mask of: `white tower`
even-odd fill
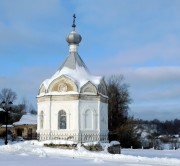
[[[75,14],[74,17],[72,30],[69,34],[66,39],[69,44],[69,54],[66,60],[58,70],[51,78],[44,81],[40,86],[39,93],[37,97],[38,118],[37,131],[40,140],[58,139],[62,139],[71,140],[79,142],[99,141],[108,142],[108,100],[106,86],[105,82],[103,77],[91,75],[88,69],[85,64],[82,60],[78,53],[78,46],[82,39],[80,35],[75,30]]]

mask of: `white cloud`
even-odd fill
[[[136,48],[122,52],[121,52],[117,55],[112,56],[106,61],[106,65],[110,63],[117,66],[137,65],[144,65],[144,63],[150,65],[156,64],[157,63],[159,65],[167,64],[171,64],[176,63],[174,64],[179,64],[180,60],[180,56],[179,55],[180,49],[179,45],[180,41],[175,37],[171,36],[164,39],[161,40],[163,41],[156,42],[158,41],[145,45],[141,45],[141,47],[140,48]]]
[[[135,96],[141,99],[147,99],[148,96],[155,99],[159,96],[159,99],[168,98],[169,95],[169,99],[174,98],[179,96],[180,98],[180,93],[178,93],[180,88],[180,67],[145,67],[141,68],[136,68],[128,69],[128,68],[121,70],[123,75],[126,77],[127,82],[129,82]],[[145,95],[147,96],[145,98],[144,94]]]
[[[39,20],[40,22],[39,18],[48,17],[57,14],[59,10],[59,7],[63,12],[63,8],[61,8],[61,6],[60,1],[56,0],[51,1],[47,0],[30,0],[32,1],[26,0],[17,0],[15,1],[7,0],[3,2],[1,2],[1,6],[3,13],[3,15],[12,21],[18,21],[19,19],[20,23],[23,19],[25,21]]]
[[[136,117],[146,119],[151,119],[158,118],[162,120],[169,119],[177,118],[180,114],[180,101],[179,103],[180,97],[180,66],[172,66],[140,67],[120,67],[113,71],[110,65],[105,67],[103,72],[98,72],[102,74],[105,73],[109,75],[112,74],[123,74],[125,77],[125,82],[130,85],[130,90],[129,88],[130,95],[134,102],[130,105],[131,107],[130,114]]]
[[[180,67],[146,67],[142,68],[132,69],[127,70],[123,70],[127,82],[130,83],[130,90],[131,96],[134,101],[132,104],[131,110],[131,114],[133,114],[137,117],[147,119],[159,118],[162,119],[171,119],[176,118],[180,115],[179,111],[180,109],[180,105],[179,101],[180,97]]]
[[[180,81],[180,67],[178,66],[159,66],[155,67],[142,67],[126,68],[122,68],[122,70],[129,78],[132,77],[133,79],[137,78],[137,81],[140,80],[143,82],[146,81],[151,83],[151,79],[153,84],[153,82],[159,82],[161,83],[161,81],[165,82],[168,81],[172,82],[177,81],[175,82]]]
[[[13,50],[17,50],[17,48],[21,47],[21,49],[26,49],[25,52],[32,52],[32,54],[36,54],[38,52],[45,52],[49,49],[58,50],[59,44],[64,45],[64,38],[60,38],[61,33],[66,34],[67,23],[63,20],[65,20],[67,16],[67,10],[61,5],[61,1],[55,0],[51,1],[45,0],[37,0],[39,1],[33,0],[32,1],[26,0],[20,0],[12,1],[6,0],[8,1],[0,2],[0,44],[1,52],[0,56],[9,52],[8,57],[11,53],[8,48],[12,48]],[[16,54],[22,54],[17,51]]]
[[[180,117],[180,107],[175,105],[170,105],[164,104],[164,106],[160,107],[158,105],[144,106],[132,106],[130,111],[129,113],[136,118],[141,119],[146,119],[150,120],[154,119],[165,120],[169,120],[176,119]]]
[[[19,103],[24,97],[31,103],[35,106],[36,106],[36,96],[37,96],[40,85],[44,80],[48,78],[53,74],[54,74],[53,69],[49,67],[48,70],[44,70],[46,69],[46,66],[45,66],[41,68],[38,67],[34,68],[23,68],[22,70],[18,71],[18,74],[11,76],[13,75],[7,76],[0,76],[0,90],[4,88],[10,88],[17,93],[17,96],[18,98],[16,102]]]

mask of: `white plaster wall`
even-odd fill
[[[93,129],[96,133],[99,129],[99,124],[98,126],[99,120],[99,114],[98,105],[98,101],[87,101],[81,100],[79,104],[80,108],[80,129],[88,132],[89,131],[93,131]],[[93,113],[93,121],[91,122],[86,122],[89,123],[93,123],[92,129],[91,130],[87,129],[86,130],[85,121],[85,114],[87,110],[91,110]]]
[[[78,130],[78,121],[77,123],[78,115],[78,102],[79,104],[78,100],[73,100],[75,101],[53,101],[52,105],[51,106],[51,120],[52,118],[51,125],[51,130],[58,130],[62,132],[66,130]],[[66,113],[66,115],[67,129],[58,129],[58,113],[60,110],[64,110]]]
[[[68,129],[69,130],[78,131],[79,127],[78,118],[79,118],[78,114],[79,102],[78,100],[74,100],[74,101],[50,101],[38,103],[38,125],[37,127],[38,131],[50,131],[67,132]],[[66,113],[67,129],[58,129],[58,113],[60,110],[64,110]],[[43,129],[40,129],[40,114],[42,110],[44,113],[44,122]]]
[[[38,103],[38,121],[37,132],[41,134],[42,137],[45,133],[46,134],[43,139],[43,140],[50,139],[58,137],[58,134],[90,134],[107,135],[108,133],[108,104],[100,102],[101,101],[83,100],[75,100],[71,101],[51,101],[42,102]],[[67,129],[58,129],[58,112],[63,109],[66,113]],[[92,125],[93,125],[91,129],[87,129],[85,126],[85,114],[86,110],[91,110],[93,113],[93,118]],[[40,120],[39,116],[41,111],[45,112],[44,113],[44,124],[43,129],[40,129]],[[86,122],[89,123],[91,122]]]
[[[108,104],[100,102],[100,106],[99,104],[100,108],[100,132],[104,134],[108,133]]]
[[[48,101],[44,102],[42,102],[37,104],[38,115],[37,118],[38,118],[37,121],[38,122],[37,125],[37,130],[49,130],[50,128],[50,115],[49,117],[50,113],[50,102]],[[40,129],[40,115],[41,111],[43,111],[44,119],[43,125],[43,129]]]

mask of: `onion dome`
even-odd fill
[[[73,18],[72,30],[66,38],[66,41],[70,44],[68,45],[73,45],[71,44],[75,45],[73,44],[77,45],[81,42],[82,38],[80,34],[75,31],[75,27],[76,27],[75,23],[75,19],[76,17],[74,13]]]
[[[72,28],[72,32],[70,32],[66,39],[69,44],[69,54],[65,61],[64,62],[60,67],[56,73],[50,78],[45,80],[41,85],[39,91],[39,98],[40,96],[51,95],[63,95],[68,94],[68,95],[85,93],[94,94],[94,95],[98,93],[102,94],[106,96],[107,95],[105,82],[104,81],[103,77],[99,76],[92,75],[89,71],[86,65],[83,61],[78,53],[78,45],[81,41],[81,35],[78,34],[75,30],[76,25],[75,24],[75,15],[73,15],[74,18]]]

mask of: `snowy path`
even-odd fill
[[[88,151],[81,147],[78,148],[78,150],[67,150],[48,148],[42,146],[40,142],[34,141],[26,141],[26,142],[9,145],[0,145],[0,166],[31,166],[35,165],[52,166],[57,166],[64,165],[62,166],[81,165],[89,166],[93,165],[114,166],[120,165],[123,166],[142,166],[140,165],[147,166],[180,166],[180,150],[170,150],[166,151],[150,150],[144,150],[138,149],[140,150],[123,149],[121,155],[112,155],[105,152],[94,152],[92,153]]]

